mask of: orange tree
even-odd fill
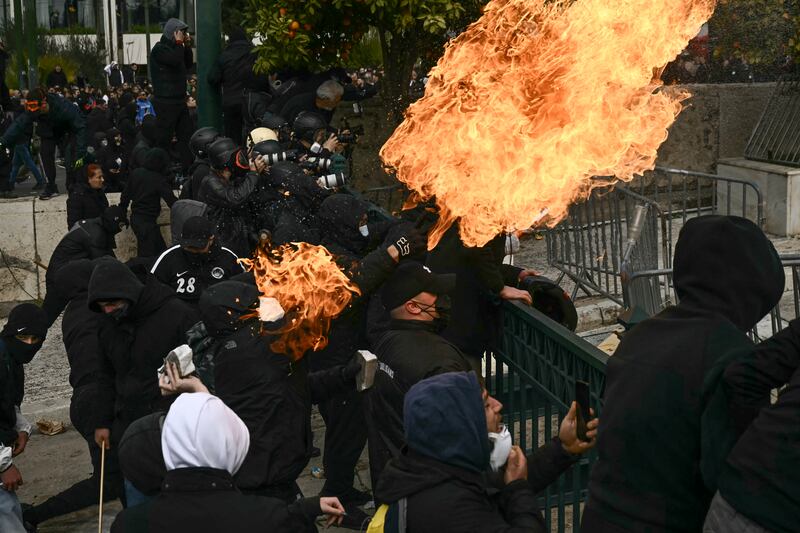
[[[407,89],[414,64],[421,58],[429,60],[439,55],[446,40],[459,32],[478,17],[485,0],[247,0],[248,6],[241,11],[245,28],[263,40],[256,48],[258,57],[256,67],[260,72],[271,72],[283,68],[305,68],[316,71],[347,63],[351,50],[362,38],[369,28],[374,28],[379,34],[385,74],[382,84],[384,98],[395,121],[399,121],[408,102]]]

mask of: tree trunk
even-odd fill
[[[387,31],[379,31],[385,72],[385,76],[382,85],[382,94],[386,108],[389,112],[389,120],[396,124],[402,122],[404,113],[409,104],[408,88],[410,83],[412,71],[417,58],[417,48],[412,44],[408,44],[414,42],[414,36],[410,35],[402,37],[391,36]]]

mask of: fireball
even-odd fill
[[[662,85],[659,76],[665,65],[677,56],[713,12],[715,0],[491,0],[480,19],[449,44],[431,75],[424,97],[410,106],[402,123],[380,151],[384,164],[414,192],[413,201],[435,198],[442,216],[429,235],[429,248],[433,248],[452,223],[459,222],[461,240],[468,246],[481,246],[503,231],[527,228],[535,224],[554,225],[566,215],[570,203],[586,198],[594,188],[629,180],[654,167],[657,153],[689,93]]]

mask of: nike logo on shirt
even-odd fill
[[[187,270],[182,273],[177,274],[176,278],[177,277],[181,277],[190,271]]]

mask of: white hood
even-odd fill
[[[249,448],[250,438],[248,430],[242,420],[218,398],[207,393],[185,393],[180,395],[170,408],[164,423],[161,439],[162,452],[167,470],[191,467],[206,467],[225,470],[234,475],[242,465]]]

